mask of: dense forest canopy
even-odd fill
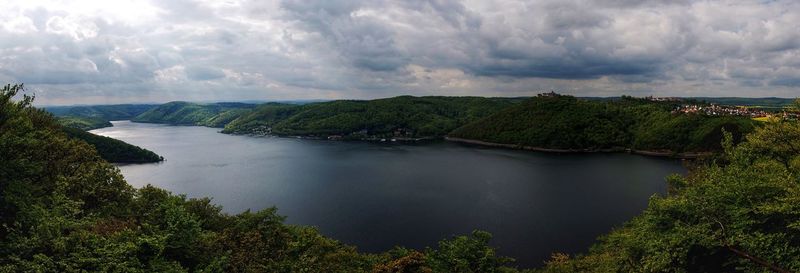
[[[165,159],[151,151],[113,138],[97,135],[80,129],[67,127],[61,127],[68,137],[81,140],[93,146],[96,150],[102,159],[112,163],[150,163],[163,161]]]
[[[791,147],[800,147],[800,125],[796,122],[779,121],[754,130],[739,146],[734,146],[731,135],[726,136],[724,152],[713,159],[698,165],[686,177],[672,176],[667,179],[670,188],[668,196],[654,196],[643,213],[620,228],[603,237],[588,253],[571,258],[564,254],[555,254],[543,272],[799,272],[800,266],[800,151]]]
[[[224,126],[223,133],[234,133],[245,134],[258,133],[261,129],[271,128],[279,122],[287,119],[305,108],[304,106],[294,104],[272,103],[266,103],[259,106],[233,120]]]
[[[244,116],[227,126],[224,132],[237,133],[249,133],[265,126],[269,126],[273,135],[304,135],[323,136],[336,135],[355,138],[399,136],[400,137],[433,137],[442,136],[458,127],[488,115],[512,104],[515,100],[472,97],[420,97],[402,96],[393,98],[364,101],[343,100],[295,106],[281,105],[270,105],[259,108],[251,115]]]
[[[263,135],[298,136],[349,140],[411,139],[451,137],[495,143],[552,149],[589,151],[630,149],[666,153],[706,152],[720,149],[721,128],[733,133],[735,141],[754,129],[755,123],[747,117],[737,116],[671,113],[675,108],[687,103],[705,103],[697,100],[655,101],[624,96],[617,98],[578,98],[560,95],[528,98],[434,97],[416,97],[408,96],[371,100],[342,100],[303,104],[267,103],[259,105],[239,103],[208,103],[172,102],[155,106],[109,105],[55,109],[69,115],[60,117],[60,122],[66,126],[87,129],[109,126],[102,117],[120,117],[114,113],[140,114],[127,117],[136,122],[160,123],[178,125],[195,125],[223,128],[222,133]],[[736,102],[774,102],[768,99],[740,99]],[[781,103],[792,100],[782,99]]]
[[[44,107],[45,110],[59,117],[66,116],[88,118],[92,118],[110,121],[121,120],[129,120],[157,106],[154,104],[119,104],[117,105],[103,105],[81,106],[60,106]]]
[[[150,186],[136,189],[127,184],[117,168],[105,162],[87,142],[68,137],[50,114],[30,106],[32,98],[25,96],[18,102],[11,99],[22,86],[6,86],[0,93],[0,255],[0,272],[733,272],[800,272],[800,149],[800,124],[788,121],[770,122],[747,135],[744,142],[734,145],[731,133],[724,133],[723,152],[705,161],[698,161],[686,177],[672,176],[667,179],[670,189],[666,196],[653,196],[646,210],[639,216],[604,237],[584,255],[554,254],[545,268],[522,270],[513,267],[512,259],[498,256],[488,243],[492,235],[481,231],[441,241],[437,246],[421,250],[398,248],[375,254],[358,253],[356,249],[321,235],[313,228],[285,224],[274,208],[234,215],[225,214],[207,198],[196,199],[178,195]]]
[[[100,118],[90,117],[66,116],[57,117],[57,120],[62,126],[67,127],[74,128],[86,131],[96,129],[113,126],[111,122],[108,120]]]
[[[453,131],[449,135],[453,137],[485,141],[489,142],[548,148],[585,150],[620,149],[656,150],[666,150],[674,152],[685,152],[719,150],[722,138],[721,129],[723,128],[734,134],[737,141],[742,135],[753,130],[755,122],[747,117],[725,116],[711,116],[699,114],[674,114],[670,112],[677,106],[675,102],[655,102],[627,97],[614,101],[591,101],[568,96],[531,98],[521,103],[514,105],[478,121],[468,124]]]
[[[170,102],[153,108],[130,119],[135,122],[162,123],[177,125],[195,125],[213,127],[224,127],[225,124],[245,113],[256,106],[255,104],[235,103],[220,103],[202,104],[186,102]]]
[[[93,146],[101,157],[105,160],[112,163],[150,163],[164,161],[162,157],[149,150],[112,138],[96,135],[86,131],[95,129],[113,126],[110,121],[99,117],[73,116],[57,116],[56,120],[68,137],[84,141]],[[109,111],[116,112],[115,106],[110,106],[101,108]],[[122,109],[132,108],[127,105],[121,105]],[[91,109],[93,107],[85,107]]]

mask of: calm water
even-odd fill
[[[554,251],[574,253],[586,250],[596,238],[641,212],[653,194],[666,192],[664,177],[671,173],[685,173],[680,161],[622,154],[562,155],[464,146],[445,142],[420,145],[401,145],[320,141],[269,137],[265,138],[225,135],[212,128],[156,125],[119,121],[112,127],[91,131],[97,134],[113,137],[152,150],[168,160],[157,164],[129,165],[119,167],[129,183],[139,187],[150,184],[192,197],[210,196],[227,211],[233,213],[276,206],[289,223],[317,226],[322,233],[366,251],[384,251],[395,245],[417,248],[436,245],[439,239],[481,228],[494,234],[493,245],[498,247],[501,254],[517,258],[521,266],[538,266]]]

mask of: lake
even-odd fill
[[[138,187],[150,184],[190,197],[211,197],[228,212],[236,213],[249,209],[256,210],[276,206],[288,223],[316,226],[324,234],[367,252],[385,251],[396,245],[420,249],[428,246],[435,247],[439,240],[455,235],[467,234],[477,228],[494,234],[492,245],[499,248],[499,253],[516,258],[521,267],[539,266],[554,252],[576,253],[586,251],[596,238],[640,213],[652,195],[666,193],[664,177],[672,173],[685,173],[680,160],[664,159],[625,154],[553,154],[479,147],[443,142],[410,145],[312,140],[270,137],[253,137],[219,134],[219,129],[189,126],[174,126],[114,121],[114,126],[91,131],[97,134],[116,138],[153,151],[166,158],[164,163],[119,166],[128,183]]]

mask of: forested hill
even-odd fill
[[[228,123],[251,109],[256,107],[256,104],[236,103],[212,103],[204,104],[185,102],[170,102],[165,104],[159,105],[131,119],[135,122],[160,123],[179,125],[195,125],[213,127],[223,127]]]
[[[265,103],[238,117],[226,125],[222,131],[223,133],[246,134],[266,134],[268,128],[271,128],[278,123],[305,109],[304,105],[276,103]]]
[[[670,112],[676,105],[670,102],[654,102],[627,97],[620,100],[608,101],[586,100],[568,96],[531,98],[519,104],[514,105],[478,121],[459,128],[450,133],[451,137],[496,143],[555,149],[577,150],[629,149],[680,152],[696,152],[719,150],[722,137],[721,128],[732,133],[737,141],[743,135],[753,130],[755,122],[746,117],[722,116],[712,116],[697,114],[674,114]]]
[[[57,121],[63,126],[73,128],[75,128],[86,131],[96,129],[113,126],[111,122],[108,120],[100,118],[87,117],[69,116],[60,116],[62,117],[57,117]]]
[[[363,101],[353,100],[343,100],[294,106],[282,104],[264,105],[230,123],[223,132],[232,133],[258,133],[268,130],[277,135],[334,136],[357,139],[380,137],[407,137],[411,138],[428,137],[440,137],[461,126],[487,116],[515,103],[519,99],[468,97],[423,97],[402,96],[392,98]]]
[[[791,98],[778,98],[774,97],[760,98],[752,98],[730,97],[695,97],[694,100],[725,105],[750,106],[766,108],[782,108],[789,107],[794,105],[797,99]]]
[[[85,131],[95,129],[106,127],[110,127],[113,125],[108,121],[119,120],[128,120],[156,106],[149,104],[121,104],[117,105],[103,105],[81,106],[59,106],[45,107],[44,109],[56,116],[61,124],[67,127],[77,128]]]
[[[97,135],[87,132],[87,131],[100,128],[113,126],[109,121],[101,118],[89,117],[67,116],[55,117],[56,122],[62,126],[61,130],[66,133],[69,137],[86,142],[94,147],[102,158],[113,163],[146,163],[159,162],[165,159],[153,152],[125,142],[111,138]]]
[[[153,104],[121,104],[117,105],[103,105],[81,106],[62,106],[44,107],[45,110],[59,117],[76,117],[91,118],[108,121],[121,120],[129,120],[157,106]]]
[[[164,158],[149,150],[112,138],[93,134],[80,129],[68,127],[61,128],[69,137],[81,140],[93,146],[101,157],[105,160],[112,163],[150,163],[163,161]]]
[[[141,105],[85,106],[59,112],[83,115],[59,117],[62,124],[83,129],[91,129],[109,125],[101,117],[127,117],[136,122],[162,123],[180,125],[194,125],[223,128],[222,133],[242,134],[300,136],[337,139],[374,140],[387,139],[412,140],[447,136],[463,139],[517,146],[524,146],[558,150],[622,150],[629,149],[662,153],[705,152],[720,149],[721,127],[732,132],[736,140],[753,129],[754,122],[745,117],[713,116],[698,114],[672,114],[671,110],[686,101],[658,102],[628,97],[601,99],[576,98],[567,96],[520,98],[446,97],[423,97],[402,96],[392,98],[369,100],[343,100],[303,104],[266,103],[260,105],[240,103],[209,103],[173,102],[155,106]],[[134,117],[128,115],[148,109]]]

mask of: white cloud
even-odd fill
[[[46,23],[46,32],[51,33],[65,35],[79,41],[96,37],[98,34],[99,28],[90,18],[70,15],[65,17],[57,16],[53,16],[48,19]]]
[[[642,94],[696,96],[800,96],[800,3],[793,1],[722,0],[718,1],[664,0],[635,1],[623,0],[462,1],[452,0],[349,0],[345,1],[253,0],[173,0],[157,1],[135,0],[99,1],[55,0],[5,1],[0,24],[0,81],[23,81],[39,92],[39,103],[84,103],[88,100],[135,101],[325,98],[370,98],[409,94],[520,96],[551,89],[579,95]]]

